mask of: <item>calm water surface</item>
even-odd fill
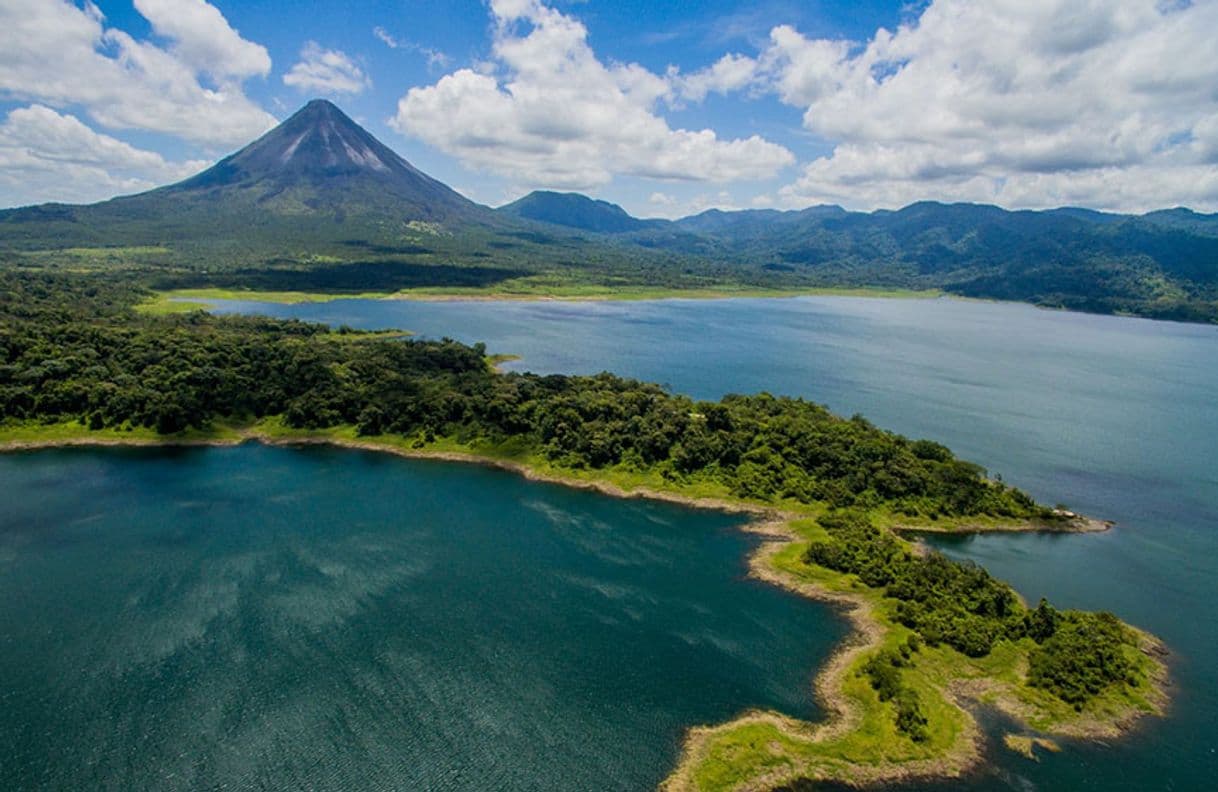
[[[808,717],[807,670],[824,659],[843,629],[828,610],[739,579],[748,544],[728,517],[612,500],[520,482],[498,473],[323,451],[246,448],[187,452],[50,452],[0,458],[0,505],[0,787],[298,788],[307,777],[319,788],[646,788],[671,766],[681,728],[761,705]],[[996,749],[994,768],[951,788],[1038,790],[1211,789],[1218,774],[1218,683],[1211,669],[1218,652],[1218,453],[1218,328],[1040,311],[1026,306],[941,300],[803,299],[611,303],[430,303],[349,301],[297,306],[226,303],[222,309],[448,336],[523,356],[513,367],[544,372],[614,372],[660,382],[699,397],[763,390],[809,398],[906,434],[934,437],[1038,496],[1120,522],[1115,531],[1093,536],[994,536],[939,542],[947,553],[978,560],[1033,599],[1047,595],[1061,605],[1110,609],[1161,636],[1172,646],[1176,699],[1172,713],[1112,745],[1076,744],[1035,764]]]
[[[90,451],[66,450],[0,457],[0,662],[0,789],[233,789],[408,790],[643,789],[654,785],[670,770],[684,728],[759,705],[816,717],[809,675],[845,631],[832,613],[742,576],[751,541],[736,528],[739,518],[659,504],[622,501],[523,480],[505,472],[341,450],[288,450],[252,445],[227,449]]]

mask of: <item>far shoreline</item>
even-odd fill
[[[243,301],[290,305],[355,300],[430,302],[630,302],[673,300],[783,299],[802,297],[850,297],[880,299],[935,299],[956,297],[938,290],[914,290],[855,287],[763,288],[706,287],[702,288],[606,287],[560,287],[532,290],[507,290],[492,288],[463,288],[424,287],[387,292],[349,292],[265,291],[219,288],[177,289],[155,292],[155,296],[137,306],[137,310],[153,314],[180,313],[206,309],[218,301]]]
[[[1218,327],[1218,322],[1149,316],[1131,312],[1088,311],[1076,308],[1017,300],[961,295],[937,289],[892,289],[864,287],[750,288],[713,287],[683,288],[580,287],[576,286],[517,290],[473,287],[418,287],[389,292],[337,292],[269,291],[221,288],[176,289],[159,291],[135,307],[138,313],[161,315],[208,311],[221,301],[290,305],[321,304],[346,300],[366,300],[384,302],[450,303],[455,302],[482,303],[514,302],[523,303],[609,303],[613,302],[712,301],[740,299],[758,299],[775,300],[813,297],[888,300],[947,300],[955,302],[1021,306],[1048,313],[1136,320],[1188,327]]]
[[[290,430],[286,432],[255,427],[230,430],[223,436],[174,437],[146,436],[95,436],[83,427],[73,436],[0,440],[0,453],[18,453],[60,448],[148,448],[233,447],[252,442],[275,447],[322,446],[388,454],[408,459],[472,464],[507,471],[533,481],[589,491],[616,498],[656,500],[689,508],[749,516],[739,529],[761,539],[748,558],[749,576],[806,598],[830,604],[850,626],[850,631],[821,668],[814,670],[813,687],[828,716],[817,723],[806,723],[777,712],[748,711],[723,724],[691,727],[683,741],[679,762],[660,788],[667,790],[701,789],[695,777],[717,739],[736,730],[761,727],[798,740],[819,744],[848,737],[865,719],[864,707],[844,690],[854,666],[883,643],[890,628],[877,613],[877,600],[868,593],[836,590],[816,582],[797,578],[777,563],[780,555],[798,546],[802,539],[793,524],[808,517],[805,512],[728,498],[697,496],[641,486],[622,486],[611,481],[539,470],[528,463],[465,451],[406,447],[396,443]],[[909,780],[958,778],[984,763],[984,743],[977,721],[966,705],[992,706],[1023,724],[1027,715],[1020,701],[1000,695],[993,698],[984,678],[965,684],[953,684],[942,691],[945,698],[963,717],[963,726],[947,750],[929,758],[808,766],[793,774],[751,777],[750,787],[767,788],[804,777],[836,781],[854,786]],[[1144,641],[1143,651],[1155,662],[1152,697],[1156,705],[1149,711],[1129,707],[1108,720],[1082,718],[1075,722],[1033,732],[1078,739],[1110,739],[1129,733],[1146,714],[1160,715],[1167,709],[1167,665],[1156,656],[1165,651],[1156,638],[1138,630]],[[961,533],[1053,531],[1032,521],[1018,521],[1009,525],[979,526]],[[946,533],[951,530],[892,525],[896,531]],[[1111,524],[1088,519],[1088,525],[1103,525],[1105,529]],[[1056,528],[1057,532],[1080,532],[1070,528]]]

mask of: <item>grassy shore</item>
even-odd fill
[[[770,788],[804,777],[860,785],[920,778],[958,777],[983,759],[979,727],[968,706],[978,704],[997,708],[1033,732],[1026,740],[1043,740],[1042,734],[1087,739],[1118,737],[1143,715],[1163,713],[1166,672],[1158,642],[1145,633],[1136,659],[1141,684],[1111,689],[1078,711],[1046,692],[1025,683],[1028,656],[1035,644],[1029,639],[999,642],[987,657],[972,659],[946,646],[920,648],[912,667],[905,669],[905,681],[917,691],[927,711],[928,739],[918,744],[896,731],[889,704],[881,702],[861,669],[878,651],[898,648],[913,633],[895,620],[895,601],[862,584],[857,578],[805,563],[802,555],[810,542],[824,539],[824,529],[808,518],[757,527],[771,537],[750,559],[752,575],[803,595],[841,605],[853,627],[852,636],[814,680],[818,697],[830,715],[822,724],[803,723],[774,712],[750,712],[722,725],[694,729],[688,734],[679,766],[664,784],[668,790],[715,790]],[[1016,735],[1010,745],[1022,745],[1024,735]]]
[[[989,655],[975,660],[945,646],[920,648],[903,679],[918,692],[928,720],[926,740],[917,743],[895,729],[891,703],[881,702],[861,669],[876,652],[905,644],[912,632],[897,622],[895,601],[851,576],[805,562],[806,546],[826,537],[815,518],[824,508],[807,504],[754,502],[732,497],[720,483],[705,480],[669,481],[654,473],[626,469],[576,470],[560,468],[512,443],[470,445],[442,437],[433,441],[395,436],[360,437],[353,426],[306,432],[286,426],[278,417],[253,422],[225,424],[166,437],[144,428],[91,431],[78,423],[0,425],[0,451],[71,445],[227,445],[253,440],[274,444],[330,444],[416,457],[479,463],[515,471],[529,478],[593,490],[618,497],[644,497],[753,515],[747,529],[765,538],[750,560],[751,575],[804,596],[836,604],[852,624],[852,635],[814,679],[816,691],[829,716],[822,724],[805,723],[775,712],[746,712],[728,723],[691,729],[678,766],[663,785],[669,790],[713,790],[770,788],[800,778],[829,779],[856,785],[916,777],[955,777],[982,760],[981,733],[968,705],[994,706],[1024,725],[1030,733],[1007,741],[1017,751],[1047,736],[1105,738],[1119,736],[1143,715],[1161,713],[1166,705],[1166,670],[1157,640],[1140,632],[1141,648],[1130,651],[1139,682],[1112,687],[1078,711],[1048,693],[1025,684],[1028,655],[1036,645],[1029,639],[1000,641]],[[1047,530],[1051,525],[963,519],[935,527],[948,530]],[[913,528],[889,514],[876,514],[877,520],[893,528]],[[1079,529],[1065,522],[1060,529]]]
[[[842,288],[762,289],[727,285],[704,288],[665,288],[571,284],[535,283],[524,279],[487,287],[429,287],[390,292],[335,293],[285,291],[260,291],[212,288],[175,290],[160,292],[139,306],[138,310],[153,314],[183,313],[207,308],[211,301],[230,300],[291,304],[325,302],[341,299],[369,299],[439,301],[469,300],[474,301],[537,300],[573,301],[627,301],[671,299],[777,298],[803,296],[849,296],[895,298],[931,298],[941,296],[942,292],[892,289]]]

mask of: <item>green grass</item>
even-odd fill
[[[240,422],[218,423],[207,429],[192,429],[169,436],[159,434],[152,428],[140,426],[124,426],[92,430],[80,421],[70,421],[46,424],[34,421],[20,422],[0,422],[0,444],[23,444],[52,446],[56,444],[88,443],[109,444],[125,443],[154,445],[159,444],[219,441],[232,441],[240,438],[245,425]]]
[[[265,292],[231,289],[208,288],[204,289],[187,289],[158,292],[152,297],[136,306],[137,311],[153,315],[184,313],[200,310],[207,310],[213,300],[255,301],[270,303],[289,304],[333,301],[337,299],[386,299],[394,295],[390,293],[376,292],[354,294],[331,294],[300,292]]]
[[[889,298],[931,298],[941,296],[941,292],[933,290],[921,291],[894,289],[843,288],[800,288],[768,289],[726,285],[703,288],[661,288],[554,282],[547,278],[521,278],[492,286],[480,287],[426,287],[393,292],[336,293],[289,291],[264,291],[212,288],[162,291],[138,306],[137,310],[151,314],[182,313],[207,309],[209,301],[224,300],[251,301],[286,304],[325,302],[341,299],[477,300],[515,300],[548,299],[568,301],[588,301],[682,299],[720,299],[738,297],[774,298],[801,296],[847,296]]]

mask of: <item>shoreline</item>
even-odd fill
[[[733,499],[690,495],[643,486],[625,488],[612,482],[539,471],[527,463],[470,452],[406,447],[389,443],[320,435],[278,436],[268,432],[248,428],[237,430],[231,437],[160,437],[84,436],[48,439],[0,440],[0,454],[70,447],[234,447],[251,441],[278,447],[305,446],[327,446],[391,454],[402,458],[467,463],[513,472],[529,481],[556,484],[622,499],[643,499],[671,503],[697,509],[752,515],[762,519],[757,525],[775,528],[772,538],[782,538],[784,544],[797,540],[787,523],[809,516],[798,511]],[[1072,523],[1054,524],[1030,520],[996,522],[992,525],[959,528],[942,526],[890,525],[891,529],[901,534],[945,534],[974,535],[982,533],[1085,533],[1107,530],[1115,523],[1083,517],[1088,527],[1079,527]],[[750,522],[741,527],[747,532],[767,536]]]
[[[656,289],[621,287],[559,287],[533,291],[498,291],[491,289],[463,291],[438,287],[420,287],[388,292],[355,292],[345,293],[207,288],[160,291],[136,306],[137,312],[159,315],[209,310],[215,301],[242,301],[290,305],[331,302],[341,300],[363,300],[446,303],[451,302],[487,303],[492,302],[626,302],[674,300],[787,299],[802,297],[850,297],[868,299],[938,299],[999,305],[1019,305],[1045,312],[1134,319],[1183,325],[1217,326],[1218,320],[1168,318],[1128,312],[1089,311],[1079,308],[1041,304],[1027,300],[969,296],[935,288],[919,289],[852,287],[730,288],[704,287]]]
[[[845,738],[863,723],[868,711],[845,690],[853,665],[882,645],[892,628],[875,612],[881,597],[868,588],[865,592],[838,591],[814,581],[799,579],[774,563],[779,554],[804,540],[791,524],[809,515],[787,509],[722,498],[689,495],[641,486],[627,488],[611,482],[540,471],[527,463],[469,452],[405,447],[389,443],[332,436],[281,436],[247,427],[223,437],[74,437],[0,441],[0,453],[16,453],[66,447],[234,447],[250,442],[279,447],[323,446],[389,454],[403,458],[479,465],[517,474],[527,480],[584,490],[621,499],[645,499],[751,517],[738,528],[761,540],[748,556],[749,576],[806,598],[829,604],[850,626],[849,632],[820,668],[814,669],[812,683],[817,699],[825,709],[825,718],[812,724],[774,711],[749,710],[722,724],[690,727],[683,739],[678,764],[660,786],[665,790],[700,789],[694,774],[713,749],[716,738],[743,727],[765,726],[790,739],[815,745]],[[985,762],[984,738],[969,706],[993,706],[1029,729],[1030,707],[993,679],[958,678],[942,688],[943,699],[963,716],[962,726],[947,748],[937,756],[863,763],[846,760],[793,766],[749,777],[749,788],[768,788],[800,778],[839,782],[854,787],[894,781],[957,778]],[[1130,705],[1107,720],[1086,716],[1036,732],[1079,739],[1116,738],[1128,732],[1147,714],[1162,715],[1170,701],[1165,689],[1169,683],[1163,644],[1141,630],[1142,651],[1155,662],[1150,679],[1154,708],[1148,712]],[[1112,523],[1080,517],[1080,527],[1058,527],[1032,522],[978,526],[972,531],[946,527],[892,526],[899,533],[1084,532],[1109,529]]]
[[[1060,522],[1049,522],[1042,520],[1027,520],[1022,522],[1002,523],[968,526],[906,525],[896,524],[889,526],[893,530],[903,536],[933,535],[937,536],[946,535],[973,536],[990,533],[1063,533],[1070,534],[1101,533],[1110,530],[1116,525],[1115,521],[1094,518],[1083,515],[1075,515]]]
[[[874,613],[875,605],[864,596],[839,592],[790,578],[771,564],[775,555],[791,543],[801,541],[786,521],[746,523],[741,530],[764,537],[764,541],[749,557],[749,576],[803,597],[831,605],[851,629],[816,673],[812,682],[817,700],[825,710],[825,718],[812,724],[774,711],[751,710],[723,724],[692,727],[682,741],[681,761],[660,787],[665,792],[699,789],[693,774],[717,735],[747,724],[762,724],[811,742],[824,742],[843,737],[861,724],[865,713],[842,689],[842,683],[856,661],[882,646],[887,630]],[[970,716],[962,733],[945,754],[937,758],[869,765],[849,764],[847,773],[818,772],[814,767],[800,768],[808,773],[781,771],[770,778],[756,778],[757,788],[768,788],[803,778],[821,781],[833,781],[857,788],[885,782],[957,778],[981,765],[984,756],[982,735],[975,719]]]

